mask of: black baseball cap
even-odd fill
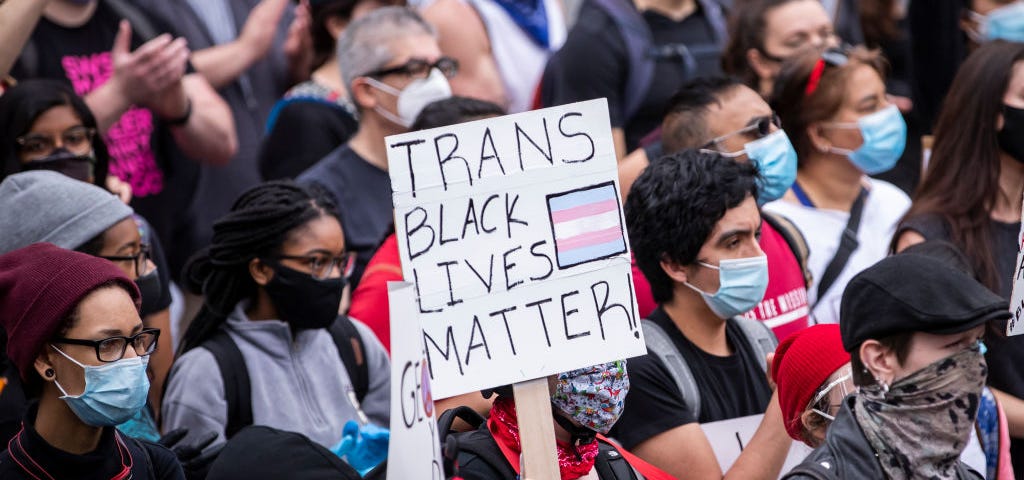
[[[840,309],[840,329],[845,351],[853,352],[867,339],[879,339],[905,332],[923,332],[937,334],[950,334],[959,333],[992,321],[1007,319],[1010,315],[1008,302],[971,277],[932,257],[915,254],[898,254],[884,259],[856,275],[848,284],[843,294]]]

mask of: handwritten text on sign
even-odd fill
[[[1024,334],[1024,214],[1022,214],[1022,224],[1018,240],[1018,248],[1019,252],[1016,261],[1016,265],[1012,281],[1013,285],[1011,295],[1010,307],[1011,317],[1007,327],[1007,335],[1017,335]]]
[[[396,228],[404,277],[415,285],[423,336],[437,399],[645,353],[630,276],[628,243],[618,189],[616,163],[605,100],[596,100],[386,138],[394,197]]]

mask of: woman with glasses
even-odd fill
[[[145,328],[138,313],[140,294],[134,283],[110,262],[41,242],[0,256],[0,324],[8,335],[7,354],[27,389],[38,401],[31,404],[15,437],[3,443],[6,451],[0,454],[0,479],[52,479],[137,478],[184,479],[174,454],[155,444],[134,439],[114,429],[145,407],[149,386],[145,365],[157,346],[160,330]]]
[[[162,285],[155,265],[149,258],[149,248],[144,241],[131,208],[103,189],[52,171],[29,171],[8,176],[0,185],[0,253],[5,253],[38,242],[48,242],[70,250],[74,250],[100,258],[113,265],[138,286],[142,296],[140,311],[149,328],[163,328],[167,323],[167,303],[161,303],[166,285]],[[172,355],[169,340],[164,339],[163,352],[154,358],[151,370],[154,389],[150,394],[155,406],[160,397],[162,384],[171,363]],[[129,434],[152,440],[158,439],[156,424],[148,409],[142,409],[133,421],[121,427]],[[3,395],[13,394],[4,390]]]
[[[256,424],[297,432],[326,447],[334,447],[341,439],[344,425],[351,419],[387,427],[389,419],[390,366],[386,350],[366,326],[339,315],[340,302],[353,264],[334,205],[323,193],[308,190],[289,181],[274,181],[257,186],[240,196],[229,213],[215,223],[212,244],[191,259],[185,273],[188,288],[205,296],[205,303],[187,330],[164,397],[163,420],[164,429],[188,428],[190,436],[217,435],[210,449],[223,442],[244,426]],[[347,324],[352,337],[338,338]]]
[[[798,159],[797,179],[782,199],[767,204],[763,209],[790,218],[805,235],[811,253],[807,263],[815,281],[807,293],[813,316],[818,323],[838,323],[841,296],[846,284],[855,274],[886,256],[890,239],[900,218],[910,205],[909,198],[892,184],[868,177],[891,169],[900,158],[906,142],[906,125],[897,107],[887,100],[884,78],[884,60],[877,53],[858,47],[848,50],[807,51],[785,62],[776,80],[771,101],[796,151]]]

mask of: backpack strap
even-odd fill
[[[513,480],[519,478],[513,467],[503,453],[484,423],[477,429],[467,432],[455,433],[448,435],[443,446],[447,464],[450,458],[454,472],[446,472],[447,478],[460,478],[459,465],[459,459],[477,458],[484,462],[492,471],[488,478]]]
[[[733,318],[745,336],[747,341],[757,354],[760,366],[767,372],[767,367],[766,358],[767,354],[775,352],[778,342],[777,338],[770,328],[769,328],[762,322],[758,320],[738,316]]]
[[[846,266],[852,254],[860,246],[857,236],[864,206],[869,191],[862,187],[850,210],[848,222],[841,234],[837,251],[826,267],[819,284],[818,283],[816,302],[822,299]]]
[[[118,16],[129,21],[131,25],[133,34],[138,36],[143,43],[155,37],[160,34],[148,17],[134,5],[124,0],[103,0],[114,12]]]
[[[599,450],[594,466],[599,478],[603,480],[635,480],[643,478],[628,462],[615,446],[609,444],[597,439]]]
[[[816,480],[840,480],[834,469],[825,467],[822,463],[816,462],[803,462],[786,474],[782,479],[788,479],[806,477]]]
[[[701,404],[700,393],[692,372],[664,329],[651,321],[642,321],[641,324],[643,329],[645,341],[649,353],[655,355],[667,368],[673,380],[679,389],[686,404],[693,413],[695,418],[699,418]]]
[[[157,476],[154,463],[147,444],[126,435],[120,435],[115,430],[115,435],[119,436],[129,450],[134,450],[133,455],[141,452],[141,457],[145,460],[143,465],[139,465],[133,460],[132,470],[134,475],[138,471],[137,468],[144,469],[149,474],[141,477],[150,480],[155,480]]]
[[[720,48],[724,48],[728,40],[727,22],[725,9],[731,8],[731,3],[727,0],[697,0],[707,20],[711,27],[715,42]]]
[[[628,70],[622,107],[623,118],[626,123],[637,113],[641,104],[646,97],[654,77],[655,62],[651,52],[654,48],[654,41],[653,36],[646,22],[631,0],[593,0],[594,5],[607,14],[614,22],[625,45],[628,59]]]
[[[349,317],[341,314],[328,329],[351,381],[357,400],[361,403],[369,391],[369,369],[365,354],[365,345],[358,329]]]
[[[808,260],[810,252],[806,239],[797,226],[790,220],[784,216],[772,212],[762,211],[761,214],[763,219],[783,237],[796,259],[802,271],[805,282],[805,286],[809,289],[813,283],[813,276],[808,266]]]
[[[219,329],[214,335],[200,345],[212,353],[221,373],[227,407],[227,423],[225,427],[225,438],[230,439],[241,429],[253,423],[250,380],[244,358],[237,345],[225,330]]]

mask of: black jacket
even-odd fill
[[[786,475],[783,480],[881,479],[886,477],[873,450],[858,424],[852,410],[854,396],[850,395],[843,403],[842,407],[828,430],[825,443],[813,451],[805,460]],[[962,480],[983,479],[981,475],[960,462],[958,470],[958,478]]]

